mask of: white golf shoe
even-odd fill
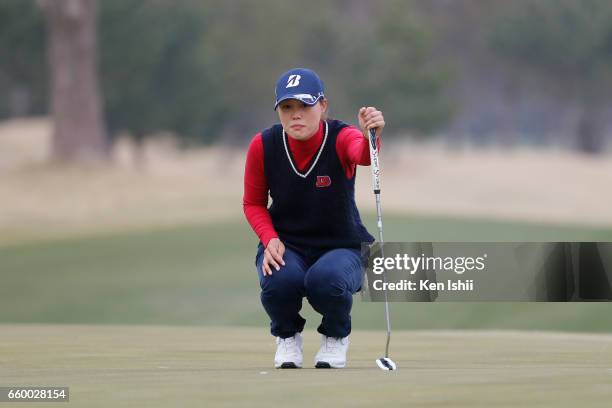
[[[302,368],[303,362],[303,341],[301,333],[297,332],[293,337],[283,339],[279,337],[276,338],[277,348],[274,361],[275,368]]]
[[[344,368],[346,365],[346,357],[349,344],[349,337],[339,338],[329,337],[322,334],[321,341],[321,346],[315,357],[315,368]]]

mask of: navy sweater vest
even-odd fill
[[[336,141],[340,130],[349,125],[335,120],[328,120],[324,126],[324,140],[308,165],[303,171],[298,170],[290,153],[287,137],[279,123],[262,132],[264,156],[264,169],[273,204],[268,208],[274,226],[282,242],[293,246],[321,249],[346,248],[360,248],[362,242],[372,243],[374,239],[364,227],[355,203],[354,194],[355,176],[348,180],[336,152]]]

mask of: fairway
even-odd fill
[[[384,332],[356,331],[352,333],[348,368],[343,370],[320,370],[312,368],[312,359],[318,347],[318,333],[305,330],[305,368],[300,370],[276,370],[272,368],[274,341],[265,328],[193,327],[93,325],[5,325],[0,326],[2,333],[0,379],[2,385],[49,385],[70,387],[70,406],[87,407],[131,406],[168,407],[234,406],[265,407],[282,405],[299,406],[408,406],[447,407],[503,406],[608,407],[612,396],[612,335],[500,331],[403,331],[394,333],[390,354],[400,367],[395,373],[378,370],[374,361],[384,349]],[[21,407],[41,405],[22,403]]]
[[[259,284],[254,265],[256,239],[246,223],[241,221],[189,225],[21,243],[0,246],[0,269],[3,279],[0,288],[0,323],[79,323],[244,326],[265,327],[269,322],[259,300]],[[399,329],[512,329],[605,332],[612,332],[610,302],[570,303],[516,303],[479,302],[435,303],[394,303],[391,307],[393,327]],[[503,241],[612,240],[612,229],[496,222],[487,220],[424,218],[390,215],[386,220],[386,236],[389,241],[447,240],[452,241]],[[358,294],[354,299],[353,322],[355,329],[378,330],[384,327],[382,304],[362,302]],[[303,316],[308,320],[307,329],[316,327],[321,319],[304,300]],[[374,231],[374,219],[367,217],[366,224]]]

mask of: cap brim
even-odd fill
[[[310,95],[300,94],[289,94],[291,95],[286,95],[282,97],[278,100],[277,101],[274,107],[274,110],[276,110],[279,104],[285,100],[294,99],[304,103],[305,104],[311,106],[315,105],[324,95],[322,94],[314,98]]]

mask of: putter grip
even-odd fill
[[[376,129],[369,129],[369,147],[371,163],[372,181],[373,190],[375,194],[380,194],[380,170],[378,154],[378,150],[376,140]]]

